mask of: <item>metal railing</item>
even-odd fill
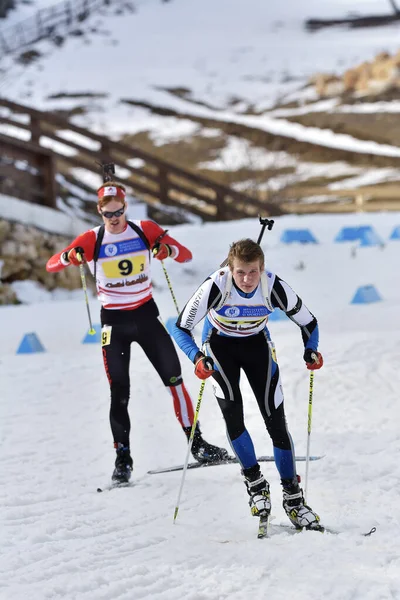
[[[0,28],[0,54],[9,54],[44,39],[56,39],[57,35],[64,35],[79,23],[85,20],[94,10],[98,10],[100,6],[108,5],[112,2],[117,2],[120,0],[63,0],[63,1],[45,8],[38,10],[36,14],[12,26],[5,28]]]

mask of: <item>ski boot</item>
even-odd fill
[[[297,477],[293,480],[287,479],[282,479],[281,481],[283,488],[283,507],[289,519],[296,529],[303,529],[322,531],[325,529],[320,524],[320,518],[304,501],[303,491],[300,487]]]
[[[252,516],[264,517],[268,517],[271,511],[270,490],[268,482],[265,479],[260,470],[259,464],[241,471],[245,477],[245,484],[250,497],[249,504]]]
[[[222,462],[228,458],[228,453],[226,449],[210,444],[203,439],[198,423],[195,430],[191,451],[194,458],[201,463],[213,463]],[[190,439],[191,427],[183,429],[188,440]]]
[[[112,481],[118,484],[128,483],[130,478],[133,467],[133,461],[130,455],[130,448],[120,443],[115,444],[117,455],[115,462],[115,468],[112,475]]]

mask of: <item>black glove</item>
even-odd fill
[[[172,248],[167,244],[161,243],[157,243],[153,246],[152,253],[153,251],[153,256],[159,260],[164,260],[169,257],[170,257],[172,253]]]
[[[195,357],[194,363],[195,365],[195,375],[200,379],[204,380],[211,376],[215,371],[214,367],[214,363],[211,357],[205,356],[202,352],[198,352]]]
[[[320,353],[309,348],[306,348],[304,352],[303,358],[307,365],[307,369],[311,370],[315,370],[320,369],[323,365],[323,357]]]
[[[84,262],[84,248],[77,246],[79,247],[75,247],[68,251],[65,251],[62,255],[62,259],[65,264],[70,264],[78,266]]]

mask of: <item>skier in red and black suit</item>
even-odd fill
[[[110,422],[117,454],[112,480],[119,482],[129,481],[133,464],[129,447],[130,422],[128,410],[130,391],[129,364],[131,342],[137,342],[142,348],[164,383],[171,392],[176,416],[188,440],[194,416],[193,404],[182,379],[180,363],[173,342],[159,318],[159,312],[152,295],[151,270],[151,255],[160,260],[170,257],[180,263],[189,262],[192,258],[191,252],[164,231],[158,224],[151,220],[127,221],[126,215],[125,188],[116,182],[107,182],[98,189],[98,212],[102,217],[104,225],[85,232],[72,241],[70,245],[49,260],[46,267],[49,272],[57,272],[71,265],[79,266],[82,262],[86,262],[95,278],[99,299],[101,303],[102,349],[105,370],[109,381],[111,394]],[[210,462],[224,460],[228,451],[205,442],[197,426],[192,447],[192,455],[200,462]]]

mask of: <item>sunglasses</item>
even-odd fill
[[[110,211],[100,211],[100,214],[104,217],[108,219],[110,219],[114,217],[121,217],[125,210],[125,207],[122,208],[112,212]]]

